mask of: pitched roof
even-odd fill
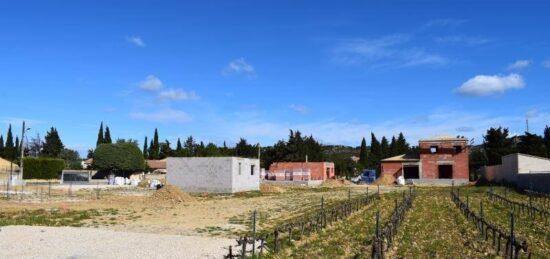
[[[19,169],[19,165],[15,163],[12,163],[8,160],[1,158],[0,159],[0,171],[7,172],[10,170],[11,166],[13,166],[13,170],[16,171],[20,170]]]
[[[417,162],[421,159],[420,158],[418,154],[403,154],[401,155],[400,155],[388,158],[381,160],[383,162]]]
[[[166,169],[166,159],[161,159],[163,160],[146,160],[147,166],[152,169]]]

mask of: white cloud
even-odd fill
[[[182,101],[191,100],[195,100],[199,98],[199,97],[195,92],[191,91],[192,92],[187,92],[181,89],[168,89],[159,93],[159,99],[164,100],[169,100],[176,101],[180,100]]]
[[[239,74],[243,74],[250,77],[255,75],[255,68],[251,65],[247,63],[243,57],[240,57],[240,58],[230,61],[228,65],[222,70],[222,74],[224,75]]]
[[[163,85],[162,81],[160,79],[153,75],[148,75],[141,83],[140,81],[139,87],[144,90],[151,91],[156,91],[161,89]]]
[[[458,19],[447,18],[443,19],[437,19],[426,22],[423,27],[425,29],[433,27],[440,27],[457,26],[461,25],[467,22],[467,20],[463,19]]]
[[[542,66],[548,69],[550,69],[550,59],[548,60],[546,60],[542,62]]]
[[[529,60],[517,60],[517,61],[513,63],[508,66],[508,70],[517,70],[522,69],[528,67],[531,63],[531,61]]]
[[[186,123],[191,121],[191,116],[185,112],[171,109],[166,109],[161,111],[153,112],[136,112],[130,113],[130,117],[136,119],[152,122],[165,123]]]
[[[462,44],[468,46],[475,46],[485,44],[491,41],[491,40],[481,37],[475,37],[459,35],[455,35],[451,36],[437,37],[433,39],[438,43],[447,44]]]
[[[127,41],[132,44],[139,47],[145,47],[145,43],[144,42],[140,37],[136,36],[131,36],[126,38]]]
[[[435,53],[430,53],[421,48],[409,47],[407,45],[410,41],[410,37],[406,35],[397,34],[375,39],[359,39],[347,40],[342,42],[334,48],[333,53],[334,55],[333,60],[338,63],[354,65],[366,64],[375,67],[398,67],[424,65],[442,65],[448,62],[445,58]]]
[[[301,114],[305,114],[309,113],[310,109],[307,106],[298,104],[292,104],[288,107],[291,109]]]
[[[478,75],[470,79],[463,83],[460,87],[456,89],[456,93],[460,95],[467,96],[485,96],[503,93],[506,91],[513,89],[520,89],[525,87],[525,83],[523,79],[520,75],[516,74],[510,74],[505,76],[503,75]]]

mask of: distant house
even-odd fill
[[[15,163],[10,162],[10,161],[3,158],[0,158],[0,173],[8,173],[13,170],[13,172],[19,172],[19,165]]]
[[[258,159],[254,159],[235,157],[171,157],[166,160],[167,170],[166,179],[168,184],[175,185],[188,192],[202,192],[225,193],[230,193],[259,190],[260,180],[260,163]]]
[[[161,173],[165,174],[167,171],[167,159],[165,158],[166,159],[156,160],[146,160],[147,168],[153,173]]]
[[[391,175],[395,177],[402,176],[406,179],[411,179],[418,182],[450,182],[450,180],[454,180],[458,182],[467,182],[469,179],[469,144],[468,139],[462,138],[446,137],[445,136],[426,139],[419,140],[419,154],[405,154],[381,160],[381,173]]]
[[[483,177],[490,182],[514,184],[521,188],[538,190],[539,191],[550,192],[550,159],[541,157],[518,153],[510,154],[502,157],[502,163],[498,165],[488,166],[481,169]]]
[[[269,170],[267,174],[268,180],[280,180],[297,181],[320,180],[324,181],[328,179],[335,179],[335,167],[334,163],[330,162],[275,162],[270,165]]]

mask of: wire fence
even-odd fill
[[[470,207],[468,195],[465,203],[461,198],[460,200],[460,193],[459,189],[452,188],[450,194],[452,200],[468,220],[472,221],[477,227],[485,241],[489,240],[489,234],[492,238],[492,244],[495,249],[497,254],[503,253],[504,258],[519,258],[520,253],[527,254],[528,259],[532,257],[527,242],[525,241],[518,240],[515,235],[515,218],[514,213],[510,213],[510,228],[509,233],[495,225],[494,223],[488,222],[483,213],[483,201],[480,202],[480,213],[476,214]],[[502,249],[502,244],[505,240],[505,250]]]
[[[545,224],[547,223],[550,212],[541,208],[539,208],[533,205],[532,197],[529,195],[529,203],[518,202],[511,200],[504,196],[494,193],[492,187],[487,193],[487,197],[491,202],[499,204],[507,207],[511,209],[513,213],[519,214],[526,214],[533,220],[537,218],[544,220]]]
[[[372,249],[372,258],[378,259],[385,258],[385,253],[392,245],[393,239],[398,232],[398,230],[405,218],[407,212],[412,206],[416,193],[414,187],[409,189],[408,195],[406,195],[406,192],[403,192],[403,198],[399,204],[397,199],[395,199],[395,208],[392,213],[388,221],[387,220],[383,226],[384,227],[380,227],[380,211],[377,211],[376,216],[376,224],[375,233],[373,238]]]
[[[102,191],[98,184],[96,188],[89,188],[84,191],[77,192],[73,187],[72,183],[62,185],[57,182],[47,181],[48,182],[30,183],[12,185],[10,180],[0,184],[0,199],[16,202],[33,202],[31,203],[71,200],[97,200],[101,199]]]
[[[261,256],[266,253],[277,254],[285,248],[290,247],[294,240],[299,240],[308,235],[325,228],[333,224],[350,216],[355,212],[372,203],[380,197],[380,190],[378,186],[377,192],[369,195],[367,190],[367,194],[352,197],[350,191],[348,191],[348,199],[336,203],[326,207],[323,196],[321,199],[320,208],[312,213],[297,218],[288,223],[278,226],[271,230],[263,233],[256,233],[256,211],[252,213],[253,232],[249,235],[239,237],[236,241],[237,246],[229,246],[228,253],[223,257],[228,259]]]

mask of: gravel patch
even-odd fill
[[[222,258],[227,251],[226,247],[235,244],[235,240],[194,236],[167,235],[123,232],[101,229],[62,227],[22,226],[8,226],[0,228],[0,258],[115,258],[119,259],[124,258]]]

